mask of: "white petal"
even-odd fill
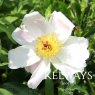
[[[58,59],[61,60],[62,63],[67,64],[74,67],[78,68],[85,67],[86,66],[85,61],[85,60],[89,58],[89,51],[87,50],[88,44],[88,40],[82,37],[78,37],[70,36],[69,38],[63,46],[63,48],[61,52],[58,56]]]
[[[33,73],[29,81],[28,82],[28,87],[34,89],[36,89],[38,86],[42,81],[44,79],[49,75],[50,71],[50,63],[43,61],[42,61]]]
[[[51,20],[52,25],[54,25],[55,29],[55,31],[53,32],[58,33],[56,34],[60,37],[58,38],[64,42],[66,41],[71,34],[72,31],[75,26],[65,15],[60,12],[58,12],[54,11],[52,15]]]
[[[33,73],[40,63],[41,63],[42,59],[40,61],[29,66],[25,67],[25,70],[28,72]]]
[[[53,28],[49,25],[48,21],[44,20],[46,19],[38,12],[36,11],[25,15],[23,21],[25,25],[25,27],[29,30],[27,31],[31,32],[33,38],[34,36],[34,40],[35,39],[40,36],[48,32],[49,32],[53,31],[51,29]]]
[[[71,83],[75,82],[74,81],[74,74],[78,72],[83,72],[85,70],[82,68],[80,69],[74,68],[64,64],[54,63],[53,64],[55,67],[56,68],[61,71],[62,75],[65,76],[66,79]]]
[[[19,28],[17,28],[13,31],[12,36],[15,41],[21,45],[25,45],[30,44],[32,43],[33,39],[32,35],[23,27]]]
[[[17,47],[16,49],[11,50],[8,52],[9,66],[10,68],[15,69],[24,67],[29,66],[39,61],[40,59],[35,53],[33,49],[28,46],[19,46],[21,47]]]
[[[83,47],[88,48],[88,45],[89,43],[87,39],[83,37],[70,36],[66,43],[65,42],[65,46],[66,46],[74,44],[79,44]]]
[[[63,45],[63,48],[61,52],[56,58],[57,59],[53,59],[52,62],[55,67],[61,71],[64,76],[65,76],[68,81],[73,82],[74,82],[74,79],[73,74],[77,73],[78,72],[83,72],[84,68],[86,65],[85,61],[89,56],[89,51],[87,50],[88,44],[88,40],[82,37],[78,37],[70,36],[72,37],[68,38],[67,42]]]

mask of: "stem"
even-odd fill
[[[53,80],[51,79],[46,79],[45,82],[45,95],[54,95],[54,87]]]

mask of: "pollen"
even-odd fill
[[[60,51],[62,46],[62,44],[58,39],[57,35],[55,34],[45,34],[47,35],[42,35],[42,36],[37,38],[36,42],[35,51],[36,49],[36,54],[41,57],[46,58],[52,58],[56,56]]]

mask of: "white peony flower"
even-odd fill
[[[53,64],[55,68],[56,68],[61,71],[62,75],[64,75],[69,82],[73,82],[73,75],[78,72],[83,72],[84,68],[86,65],[86,61],[85,61],[89,56],[89,51],[87,50],[88,44],[88,40],[83,37],[80,37],[70,36],[72,31],[75,26],[74,25],[65,15],[60,12],[53,11],[50,21],[48,21],[38,12],[36,11],[25,15],[23,20],[23,24],[25,24],[20,28],[16,28],[12,35],[13,39],[21,45],[15,49],[9,51],[8,55],[9,61],[9,66],[11,69],[15,69],[25,67],[25,69],[29,72],[33,74],[28,82],[29,89],[30,88],[35,89],[40,84],[43,79],[45,79],[45,76],[48,76],[50,72],[50,64]]]

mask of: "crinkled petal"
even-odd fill
[[[9,68],[14,69],[20,68],[24,67],[29,66],[39,61],[40,59],[35,53],[33,49],[31,47],[27,46],[21,46],[19,47],[18,47],[15,49],[9,51],[8,54],[9,64]]]
[[[89,59],[89,51],[87,50],[88,44],[88,40],[82,37],[78,37],[70,36],[72,37],[68,38],[67,42],[63,45],[62,52],[61,50],[60,54],[56,57],[57,58],[52,60],[54,66],[62,72],[62,73],[67,79],[68,80],[71,82],[73,82],[73,74],[77,73],[78,72],[83,72],[85,65],[86,67],[86,62],[85,62],[88,57]]]
[[[38,86],[42,81],[44,79],[49,75],[50,71],[50,63],[49,63],[45,61],[41,61],[41,63],[39,65],[33,73],[29,81],[28,82],[28,87],[34,89],[36,89]]]
[[[55,29],[55,31],[54,32],[58,35],[60,40],[64,42],[66,41],[71,34],[72,31],[75,26],[63,13],[54,11],[51,18],[51,22]]]
[[[47,33],[52,31],[52,28],[48,21],[44,20],[46,19],[38,12],[36,11],[25,15],[23,21],[27,30],[33,35],[31,36],[35,38],[33,39],[35,39],[40,36]]]
[[[71,66],[79,68],[84,67],[86,66],[85,61],[85,60],[89,58],[89,51],[87,50],[88,46],[88,40],[83,37],[80,37],[70,36],[66,42],[63,46],[61,53],[58,55],[58,59],[62,61],[62,63],[67,64]]]
[[[31,44],[34,39],[33,38],[31,34],[26,30],[24,26],[20,28],[17,28],[13,31],[12,36],[15,41],[21,45],[24,45]]]
[[[52,65],[56,66],[54,67],[61,71],[62,75],[65,76],[66,79],[71,83],[75,82],[74,81],[74,74],[78,72],[83,72],[84,70],[84,68],[79,68],[81,69],[77,68],[79,69],[75,68],[74,68],[70,66],[63,64],[55,63]]]

